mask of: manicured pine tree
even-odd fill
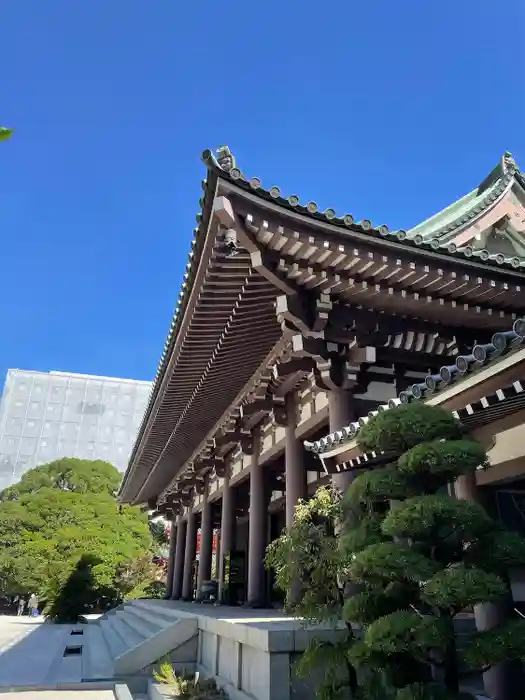
[[[476,633],[463,650],[457,648],[454,620],[459,613],[475,605],[501,600],[510,593],[506,575],[507,568],[525,563],[525,541],[516,533],[508,531],[490,518],[480,505],[450,496],[446,487],[458,477],[489,466],[483,446],[464,434],[459,423],[448,411],[423,404],[413,403],[380,413],[359,432],[358,442],[361,450],[392,454],[392,463],[383,468],[369,470],[356,478],[344,496],[343,511],[352,524],[341,538],[340,552],[349,579],[363,587],[361,592],[345,600],[343,614],[346,621],[361,628],[364,634],[349,648],[349,657],[357,668],[372,668],[383,674],[388,688],[395,689],[395,700],[454,700],[459,697],[460,682],[464,675],[483,671],[505,660],[525,657],[525,621],[517,617],[492,630]]]
[[[416,403],[379,413],[359,434],[359,445],[364,452],[373,451],[392,455],[388,466],[359,473],[343,499],[329,487],[321,488],[312,499],[297,505],[294,525],[269,546],[266,564],[275,571],[276,585],[286,593],[286,610],[309,621],[333,624],[343,620],[335,639],[327,640],[325,635],[312,643],[300,661],[298,669],[305,676],[320,668],[323,677],[317,693],[323,699],[354,698],[370,700],[457,700],[473,697],[459,691],[461,679],[511,658],[525,658],[525,624],[518,616],[495,630],[475,634],[463,648],[457,649],[454,620],[458,613],[474,605],[499,600],[509,595],[506,569],[525,563],[525,540],[492,520],[479,504],[455,499],[447,493],[447,486],[457,478],[488,466],[484,447],[464,435],[458,422],[445,410]],[[358,593],[348,597],[348,581],[361,588]],[[298,596],[296,580],[303,582]],[[347,521],[339,536],[341,521]]]

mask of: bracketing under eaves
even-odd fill
[[[122,501],[141,502],[162,499],[164,493],[188,493],[203,479],[214,477],[214,466],[250,441],[254,429],[269,421],[275,424],[290,392],[351,390],[359,412],[373,410],[378,401],[424,379],[429,370],[454,365],[456,355],[469,356],[474,345],[488,343],[494,333],[511,326],[524,310],[525,254],[525,182],[510,154],[505,154],[490,175],[472,193],[439,214],[409,231],[390,231],[387,226],[304,201],[244,173],[227,147],[203,153],[206,176],[189,261],[147,410],[119,495]],[[326,432],[328,417],[324,414],[319,425],[311,418],[312,430]],[[382,385],[379,400],[370,393],[371,386]]]

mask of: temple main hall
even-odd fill
[[[205,175],[199,213],[179,297],[142,425],[118,496],[122,503],[140,504],[172,521],[167,596],[172,599],[201,600],[216,580],[218,599],[225,604],[258,607],[280,606],[270,573],[264,568],[265,547],[293,520],[296,503],[330,480],[343,491],[358,472],[381,462],[382,455],[361,455],[354,438],[374,413],[410,401],[425,401],[448,408],[488,448],[491,467],[467,482],[454,485],[459,497],[482,499],[508,526],[525,532],[525,178],[508,152],[486,178],[466,196],[410,230],[391,230],[385,225],[306,202],[244,173],[227,147],[203,153]],[[518,571],[512,580],[515,602],[525,601],[525,578]]]

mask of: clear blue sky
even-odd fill
[[[201,150],[228,143],[247,175],[261,177],[264,185],[278,184],[284,192],[394,227],[409,227],[473,188],[491,170],[504,150],[510,149],[525,170],[525,76],[524,70],[525,4],[520,0],[495,3],[484,0],[329,2],[267,0],[263,2],[183,2],[169,0],[2,0],[0,16],[0,124],[16,128],[16,138],[0,145],[0,378],[8,367],[81,372],[148,379],[154,375],[178,293],[200,197]]]

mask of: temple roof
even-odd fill
[[[475,189],[452,204],[406,232],[409,239],[423,242],[440,240],[442,246],[448,247],[452,251],[458,250],[488,261],[491,255],[498,256],[496,262],[502,264],[502,256],[509,261],[515,256],[523,260],[525,256],[525,177],[520,171],[511,154],[507,151],[493,170]],[[496,217],[484,222],[484,217],[497,208],[499,203],[501,210]],[[500,204],[506,199],[503,208]]]
[[[275,310],[276,298],[284,292],[289,299],[304,290],[306,294],[326,294],[357,310],[420,319],[446,329],[448,325],[492,332],[525,311],[522,290],[525,279],[525,258],[513,252],[492,252],[433,235],[431,225],[425,234],[390,229],[328,208],[321,212],[315,202],[302,203],[297,195],[284,196],[276,185],[266,189],[258,178],[243,175],[228,147],[221,147],[216,156],[209,150],[202,153],[207,172],[183,281],[146,410],[120,491],[120,499],[140,503],[160,492],[182,468],[197,457],[216,431],[225,425],[282,350],[283,330]],[[507,182],[506,194],[523,179],[508,155],[484,185],[478,188],[480,197],[489,192],[495,207],[501,199],[502,182]],[[233,215],[233,229],[222,221]],[[241,238],[234,239],[236,226]]]
[[[227,147],[218,150],[218,159],[210,150],[203,152],[203,160],[209,168],[220,172],[221,177],[226,176],[238,185],[262,198],[318,221],[323,221],[347,230],[359,231],[375,237],[399,241],[407,246],[430,250],[465,259],[478,259],[485,264],[494,266],[525,269],[525,239],[513,250],[508,250],[508,246],[491,245],[487,247],[472,242],[470,238],[464,243],[454,241],[455,236],[478,220],[498,203],[515,185],[523,194],[520,223],[524,223],[522,231],[525,235],[525,178],[509,152],[505,153],[500,162],[477,188],[448,207],[410,230],[390,230],[386,224],[377,225],[367,218],[356,222],[353,215],[338,213],[332,207],[320,211],[316,202],[312,201],[301,203],[299,195],[295,194],[284,196],[278,186],[265,188],[259,178],[246,176],[237,166],[235,159]],[[514,232],[519,238],[520,230]]]
[[[511,330],[502,331],[494,334],[491,343],[473,346],[472,353],[466,356],[460,355],[455,358],[454,364],[442,367],[434,374],[427,375],[423,381],[414,384],[407,390],[401,391],[397,398],[391,400],[366,416],[316,441],[305,441],[304,445],[306,449],[320,455],[354,440],[363,426],[378,413],[415,400],[423,400],[448,388],[452,385],[460,382],[490,364],[496,362],[511,352],[519,350],[525,343],[525,318],[516,320]]]

